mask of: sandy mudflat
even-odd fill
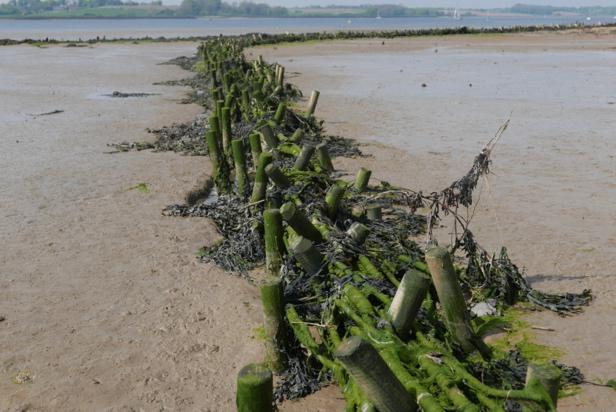
[[[227,275],[212,266],[199,264],[194,257],[198,248],[217,239],[213,227],[204,220],[188,220],[162,217],[161,210],[165,205],[181,201],[185,192],[210,172],[207,159],[173,154],[144,152],[107,155],[106,143],[150,139],[144,128],[192,120],[201,108],[177,103],[184,93],[184,88],[151,85],[155,81],[183,78],[188,74],[175,66],[157,64],[179,55],[193,54],[194,44],[101,46],[94,48],[68,48],[0,47],[0,172],[2,176],[0,187],[0,314],[7,319],[0,323],[0,411],[203,410],[233,410],[235,371],[245,363],[261,359],[260,346],[250,337],[260,319],[257,295],[245,282]],[[115,90],[161,94],[141,99],[111,99],[100,96]],[[32,382],[17,384],[12,381],[21,370],[32,376]],[[65,113],[35,118],[29,115],[57,109]],[[148,183],[150,193],[129,189],[140,183]]]
[[[591,287],[597,298],[584,314],[564,319],[550,313],[532,315],[533,324],[554,328],[555,332],[536,331],[537,340],[564,349],[563,361],[581,367],[589,380],[604,381],[616,377],[616,291],[613,284],[616,277],[616,154],[616,85],[613,81],[613,69],[616,65],[616,36],[606,31],[590,33],[564,33],[407,39],[334,42],[261,48],[250,51],[285,65],[292,81],[306,92],[318,88],[322,93],[317,115],[325,119],[328,132],[369,142],[365,149],[373,158],[337,161],[352,175],[361,166],[372,168],[374,177],[427,192],[441,189],[466,172],[475,157],[506,119],[512,122],[493,154],[493,175],[483,184],[473,226],[479,242],[492,251],[505,244],[515,262],[528,269],[529,278],[537,287],[554,291],[578,291]],[[616,391],[584,385],[584,392],[561,401],[559,411],[612,411],[616,409]],[[449,243],[449,235],[440,232],[440,243]]]
[[[234,409],[235,376],[241,365],[263,359],[260,344],[252,335],[262,316],[256,289],[250,285],[194,258],[197,249],[216,240],[214,228],[204,220],[165,218],[160,213],[163,206],[180,201],[187,190],[210,172],[208,159],[147,152],[107,155],[106,143],[149,139],[144,129],[193,119],[201,109],[177,103],[185,91],[177,87],[151,86],[153,82],[188,76],[179,67],[156,64],[194,51],[194,43],[140,45],[99,45],[94,48],[37,48],[26,46],[0,48],[0,237],[0,316],[7,318],[0,325],[0,410],[129,410],[230,411]],[[611,76],[616,58],[616,37],[609,35],[552,34],[515,36],[479,36],[381,41],[332,42],[261,49],[257,51],[284,64],[293,81],[307,92],[314,87],[323,92],[318,114],[326,120],[329,131],[365,141],[374,158],[338,159],[335,164],[353,174],[361,164],[373,168],[375,177],[422,190],[438,190],[466,172],[474,157],[505,119],[511,117],[511,125],[494,154],[494,174],[483,189],[475,220],[476,236],[489,248],[507,244],[514,259],[526,267],[537,286],[552,290],[594,289],[597,299],[583,315],[562,319],[550,314],[535,315],[536,325],[553,327],[557,332],[537,332],[537,339],[564,348],[564,361],[581,366],[589,379],[614,379],[614,290],[611,284],[616,259],[614,142],[616,87]],[[616,395],[609,389],[586,387],[581,394],[561,401],[563,411],[614,411]],[[342,409],[338,389],[330,388],[301,403],[285,403],[284,411],[332,411]],[[101,96],[112,91],[161,93],[142,99],[112,99]],[[148,183],[150,193],[130,189],[140,183]],[[14,383],[16,375],[31,376],[31,382]],[[31,115],[55,110],[65,111],[48,117]]]

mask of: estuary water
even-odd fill
[[[113,38],[165,37],[180,37],[214,35],[222,34],[227,35],[255,32],[280,33],[289,32],[314,32],[321,31],[414,29],[467,26],[475,28],[490,27],[508,27],[518,25],[548,25],[581,23],[586,24],[595,24],[615,21],[613,18],[587,20],[579,16],[513,17],[466,17],[458,21],[450,17],[410,18],[265,18],[208,18],[186,19],[74,19],[30,20],[0,20],[0,39],[5,38],[20,40],[29,38],[34,39],[51,38],[61,40],[84,40],[99,37]]]

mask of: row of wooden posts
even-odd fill
[[[322,270],[326,261],[315,245],[325,240],[327,234],[290,202],[263,210],[263,227],[268,279],[259,286],[263,307],[267,364],[250,364],[240,370],[237,380],[237,409],[242,412],[269,412],[274,410],[272,372],[280,372],[284,369],[285,306],[282,281],[279,275],[285,249],[283,237],[283,220],[299,235],[290,243],[289,250],[306,273],[312,275]],[[435,287],[447,329],[464,351],[470,353],[476,350],[486,359],[490,357],[490,349],[475,335],[469,324],[468,311],[449,252],[445,248],[435,247],[426,252],[427,273],[410,268],[399,282],[393,278],[397,290],[387,313],[390,324],[401,339],[407,339],[413,323],[431,285]],[[360,337],[354,336],[341,341],[335,352],[335,357],[357,384],[365,397],[379,412],[416,411],[419,401],[401,383],[375,348]],[[232,156],[238,194],[243,197],[247,194],[249,184],[245,148],[242,140],[232,138],[231,120],[241,115],[241,111],[234,110],[238,104],[234,99],[222,100],[218,89],[213,89],[213,98],[216,103],[206,135],[214,179],[220,193],[232,191],[231,171],[225,157]],[[255,167],[254,182],[250,196],[251,205],[266,200],[267,187],[270,182],[282,189],[290,188],[291,180],[273,163],[280,143],[271,128],[281,122],[289,109],[283,101],[278,104],[272,120],[261,125],[258,132],[249,135],[250,153]],[[552,365],[534,365],[528,368],[527,385],[528,390],[548,391],[552,403],[550,410],[555,408],[560,379],[560,370]],[[324,174],[334,172],[334,166],[325,144],[315,145],[305,144],[292,153],[296,156],[293,168],[300,171],[305,170],[314,156]],[[324,212],[334,221],[347,187],[334,183],[326,193]],[[284,87],[284,67],[277,65],[274,73],[266,72],[263,90],[277,94]],[[227,76],[216,75],[218,69],[215,61],[207,61],[207,52],[202,49],[202,56],[229,96],[240,94],[228,82]],[[370,232],[365,225],[356,221],[347,231],[347,235],[361,245]],[[361,167],[352,188],[360,194],[368,188],[371,171]],[[312,91],[306,111],[308,116],[314,115],[319,97],[319,91]],[[381,220],[381,207],[374,205],[366,211],[368,220]],[[302,130],[298,129],[288,140],[295,144],[302,142]],[[239,104],[244,111],[251,104],[243,92]],[[254,68],[263,72],[264,62],[260,57]],[[421,407],[427,412],[429,403],[421,403]],[[429,362],[424,365],[429,369],[433,364]],[[469,406],[466,410],[480,410]],[[455,392],[449,396],[457,399]]]

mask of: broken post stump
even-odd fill
[[[417,405],[413,395],[406,391],[404,387],[394,374],[374,347],[356,335],[345,340],[337,347],[335,355],[358,385],[365,396],[381,412],[413,412],[417,410]]]
[[[238,375],[237,381],[236,404],[238,412],[274,412],[273,393],[273,377],[272,373],[267,367],[257,364],[249,364],[241,369]]]
[[[409,269],[404,275],[388,310],[388,316],[393,328],[401,339],[405,340],[407,339],[413,323],[426,296],[431,283],[430,276],[415,269]]]

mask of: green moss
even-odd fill
[[[527,312],[524,309],[524,305],[518,305],[515,307],[509,308],[504,311],[502,319],[507,325],[504,336],[494,342],[491,346],[498,352],[504,354],[509,350],[515,348],[527,359],[529,363],[543,363],[558,359],[564,354],[560,349],[540,344],[534,342],[535,336],[529,323],[523,319]]]
[[[207,69],[206,63],[202,61],[198,61],[195,65],[194,70],[198,73],[206,73]]]
[[[150,191],[150,189],[147,183],[139,183],[138,185],[131,187],[127,190],[135,190],[135,189],[143,193],[149,193]]]

